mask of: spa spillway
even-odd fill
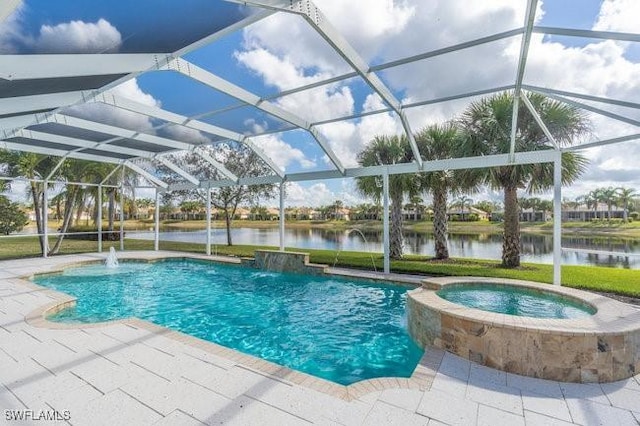
[[[421,288],[410,292],[407,301],[409,334],[423,347],[435,346],[483,365],[521,375],[568,382],[607,382],[628,378],[640,372],[640,310],[606,297],[573,289],[523,281],[498,279],[465,278],[437,278],[426,280]]]

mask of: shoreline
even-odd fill
[[[576,222],[564,222],[562,232],[566,236],[600,237],[617,238],[627,240],[640,240],[640,223],[620,224],[607,225]],[[351,221],[289,220],[285,223],[287,228],[300,229],[329,229],[339,231],[355,228],[364,231],[382,231],[382,222],[373,220],[359,221]],[[493,235],[502,234],[502,224],[497,223],[482,221],[478,222],[448,222],[449,234],[488,234]],[[160,231],[195,231],[207,229],[205,220],[186,220],[182,221],[168,220],[161,222]],[[520,224],[521,234],[540,235],[553,235],[552,222],[536,223],[525,222]],[[270,229],[278,228],[279,221],[258,221],[237,219],[233,221],[232,228]],[[433,234],[431,221],[404,221],[403,230],[429,234]],[[153,220],[126,220],[124,230],[129,232],[153,230]],[[212,228],[225,229],[225,224],[223,220],[212,221]],[[59,227],[56,221],[50,221],[50,232],[54,232]],[[34,223],[23,228],[31,230],[35,228]],[[92,228],[92,226],[81,225],[80,228]],[[115,231],[119,230],[119,222],[115,225]]]

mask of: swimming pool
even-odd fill
[[[76,306],[59,312],[49,317],[50,321],[84,323],[136,317],[282,365],[345,385],[376,377],[410,377],[423,353],[408,335],[405,310],[407,287],[388,283],[323,276],[268,272],[242,267],[202,261],[179,259],[152,263],[122,262],[119,268],[109,269],[100,264],[68,269],[61,274],[35,277],[36,283],[77,297]]]

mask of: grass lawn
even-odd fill
[[[502,269],[498,261],[469,259],[453,259],[447,262],[435,261],[429,257],[407,255],[404,259],[391,262],[392,272],[427,275],[472,276],[511,278],[547,283],[552,281],[552,265],[536,264],[524,264],[518,269]],[[565,286],[603,292],[608,292],[640,298],[640,270],[632,270],[604,267],[567,265],[562,267],[562,281]],[[0,259],[10,259],[39,256],[39,247],[36,237],[20,237],[0,239]],[[368,253],[343,251],[339,253],[336,266],[366,269],[372,269],[372,254]],[[97,251],[97,241],[65,240],[59,254],[67,254]],[[242,246],[215,246],[213,250],[218,254],[242,257],[252,257],[255,249],[271,247],[240,245]],[[204,252],[204,244],[160,241],[160,249],[200,253]],[[289,250],[309,252],[311,262],[331,265],[335,263],[336,252],[332,250],[303,250],[293,248]],[[153,250],[153,241],[138,240],[125,240],[125,250]],[[374,252],[373,259],[378,270],[383,269],[383,256]],[[105,250],[112,246],[119,250],[119,242],[108,242],[104,241]]]

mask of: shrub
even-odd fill
[[[629,214],[629,217],[634,220],[639,220],[640,218],[640,212],[634,211]]]

